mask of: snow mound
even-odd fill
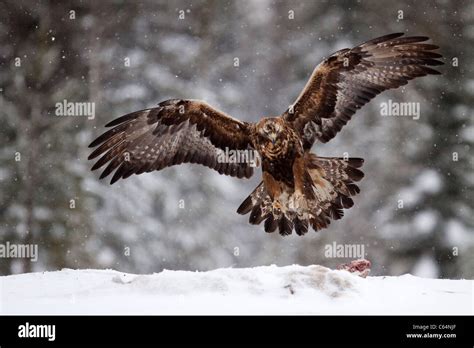
[[[270,266],[236,269],[221,269],[205,272],[169,271],[148,275],[137,275],[108,270],[65,270],[54,272],[34,273],[0,277],[0,314],[473,314],[473,280],[444,280],[420,278],[409,275],[397,277],[368,277],[364,279],[344,270],[333,270],[320,266],[302,266],[294,265],[284,267]]]

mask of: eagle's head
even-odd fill
[[[268,117],[269,118],[264,118],[259,121],[256,126],[257,140],[257,150],[266,157],[275,157],[283,153],[285,153],[288,147],[288,133],[286,130],[285,120],[279,117],[272,118]]]

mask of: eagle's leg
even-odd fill
[[[274,216],[280,216],[284,208],[281,203],[279,199],[274,199],[272,203],[272,211]]]
[[[310,219],[312,218],[311,209],[311,203],[315,198],[312,178],[311,178],[306,167],[305,160],[303,156],[296,158],[292,168],[294,180],[294,188],[288,198],[288,209],[285,215],[287,216],[298,235],[302,235],[306,233],[310,224]]]
[[[301,217],[305,215],[303,214],[308,211],[308,203],[303,193],[299,190],[295,190],[295,192],[294,193],[290,199],[289,207],[293,210],[294,210],[297,215]]]
[[[272,201],[272,205],[273,215],[280,216],[282,212],[286,211],[285,207],[280,200],[283,192],[282,187],[280,182],[276,180],[271,174],[267,172],[263,172],[263,181],[269,195]]]
[[[294,192],[290,200],[291,205],[297,216],[301,218],[307,218],[309,211],[310,201],[315,199],[313,184],[314,186],[313,181],[306,167],[304,157],[297,157],[293,165],[293,171],[295,186]]]

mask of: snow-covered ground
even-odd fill
[[[271,266],[237,269],[221,269],[205,272],[167,271],[150,275],[137,275],[108,270],[64,270],[55,272],[35,273],[0,277],[0,314],[6,314],[473,314],[473,280],[444,280],[420,278],[409,275],[394,277],[372,277],[362,278],[346,271],[329,269],[319,266],[302,266],[294,265],[283,267]]]

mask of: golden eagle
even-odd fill
[[[240,215],[250,213],[249,223],[258,224],[264,221],[265,232],[279,231],[282,235],[292,234],[293,228],[299,236],[305,234],[310,226],[316,231],[327,227],[332,219],[340,219],[343,215],[343,208],[353,207],[352,197],[361,191],[356,184],[364,175],[360,168],[364,161],[360,158],[336,158],[320,157],[309,151],[316,141],[325,143],[334,137],[351,118],[354,113],[382,91],[405,85],[410,79],[440,72],[429,67],[442,64],[438,59],[443,56],[433,51],[440,47],[425,43],[429,38],[420,36],[404,37],[402,33],[395,33],[368,41],[351,49],[342,49],[331,55],[316,67],[306,85],[294,103],[279,117],[266,117],[255,123],[239,121],[201,101],[174,99],[161,102],[157,107],[134,112],[116,119],[106,125],[111,128],[91,143],[89,147],[97,147],[90,155],[89,160],[103,155],[91,169],[95,170],[107,164],[100,178],[104,178],[114,171],[111,184],[119,179],[183,163],[197,163],[216,170],[221,174],[242,178],[251,178],[254,169],[251,163],[219,160],[226,151],[257,151],[261,160],[263,180],[237,210]]]

